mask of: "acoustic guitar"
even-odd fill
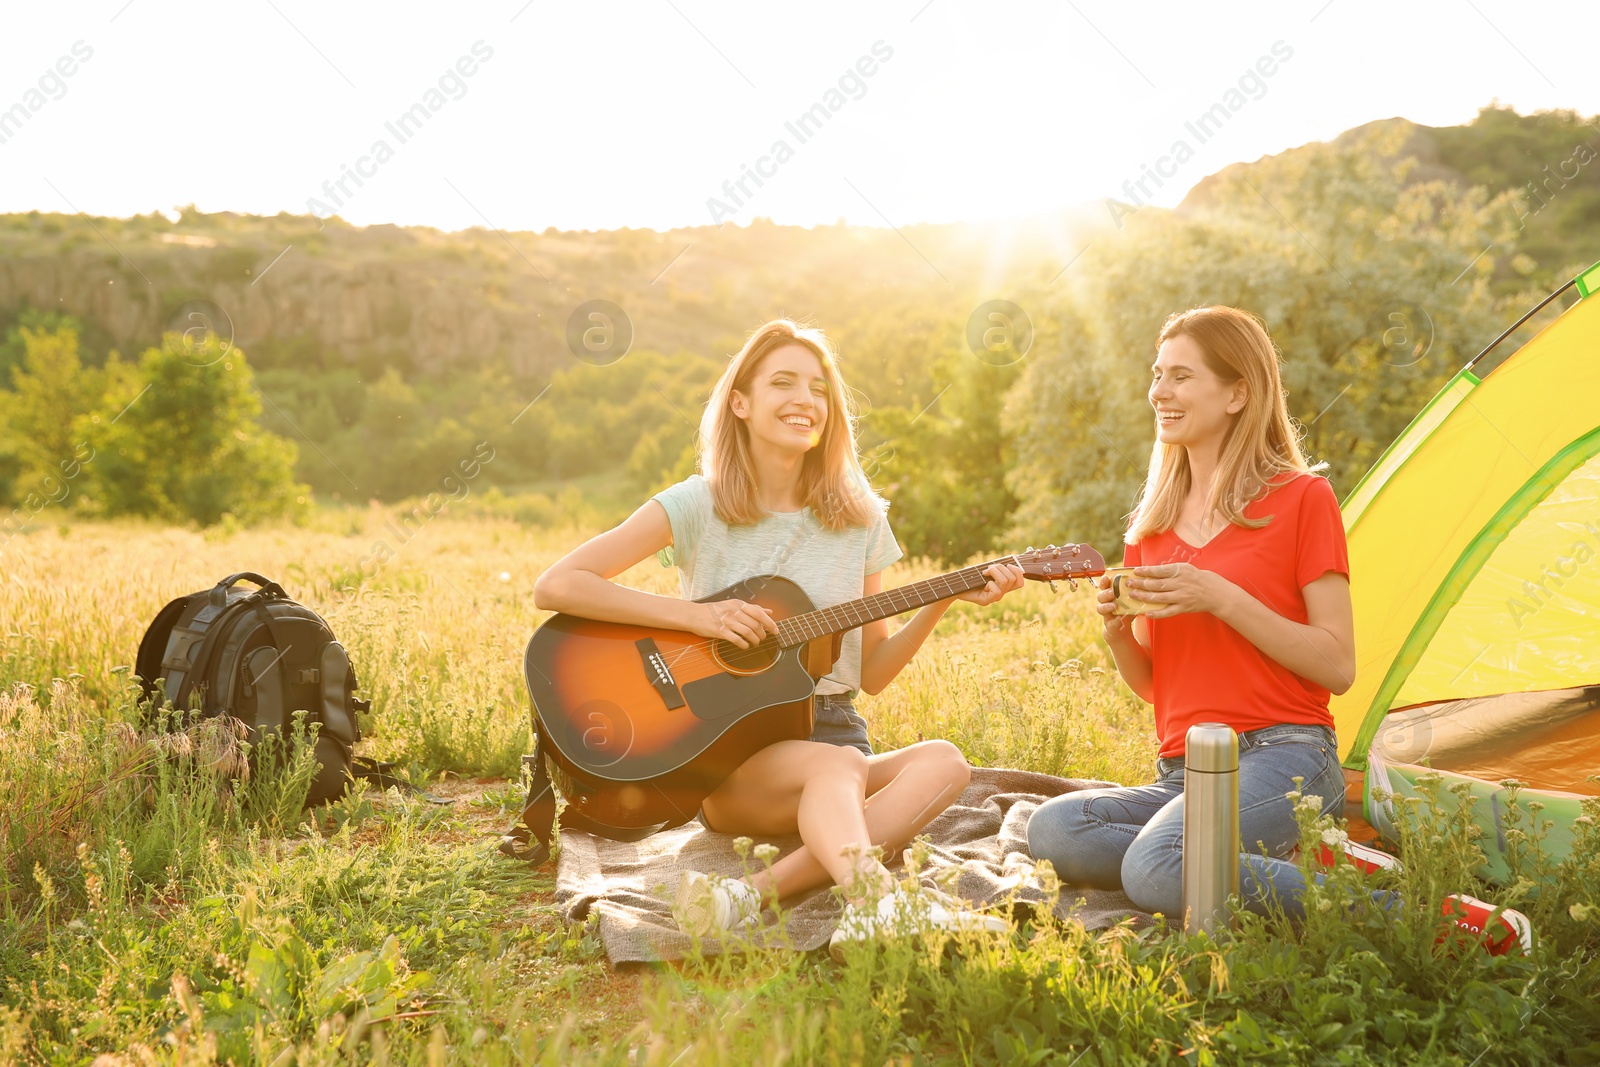
[[[524,667],[539,740],[552,780],[567,802],[561,825],[617,840],[632,841],[687,822],[697,814],[702,800],[747,758],[773,742],[808,738],[813,728],[815,682],[833,669],[845,631],[986,585],[985,568],[998,564],[1020,565],[1028,579],[1054,583],[1098,576],[1106,569],[1101,555],[1089,545],[1073,544],[1027,551],[818,610],[796,583],[776,575],[754,576],[700,600],[704,603],[736,598],[768,609],[779,629],[751,648],[678,630],[597,621],[556,613],[539,627],[527,645]],[[546,785],[540,793],[530,789],[529,812],[541,801],[552,812],[554,800]]]

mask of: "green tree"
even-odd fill
[[[109,375],[98,409],[73,421],[73,434],[94,446],[94,458],[86,464],[85,496],[91,509],[106,515],[128,514],[211,526],[228,514],[242,522],[304,514],[309,507],[309,488],[293,481],[296,445],[261,429],[258,420],[261,408],[244,351],[224,348],[213,335],[198,348],[169,333],[160,347],[145,350],[136,368],[124,365]]]
[[[323,469],[319,485],[348,492],[347,476],[355,482],[361,494],[391,501],[436,491],[441,480],[453,473],[458,461],[471,457],[474,441],[471,434],[452,413],[428,403],[432,388],[417,389],[392,367],[367,389],[361,421],[329,454],[337,469]]]
[[[1600,125],[1569,110],[1552,110],[1521,117],[1510,107],[1484,106],[1472,124],[1428,130],[1438,149],[1439,161],[1463,175],[1468,184],[1486,187],[1492,195],[1508,190],[1520,193],[1515,213],[1518,247],[1538,268],[1533,280],[1539,288],[1551,288],[1593,263],[1600,252],[1595,233],[1600,226],[1600,185],[1595,178],[1600,166]]]
[[[1013,351],[1005,358],[986,363],[964,347],[950,344],[935,364],[933,396],[916,408],[883,408],[873,413],[871,424],[878,441],[863,449],[863,468],[891,502],[890,522],[909,556],[923,556],[947,565],[962,565],[976,555],[995,552],[1017,501],[1005,478],[1011,462],[1010,449],[999,420],[1006,390],[1021,376],[1023,355]]]
[[[0,392],[0,426],[0,478],[7,501],[16,504],[32,498],[64,502],[71,494],[70,482],[79,474],[78,465],[85,457],[84,440],[74,428],[74,422],[98,403],[109,370],[82,368],[77,333],[72,325],[58,325],[45,331],[21,327],[13,332],[21,352],[17,363],[11,367],[12,392]]]
[[[1045,316],[1040,352],[1008,399],[1005,426],[1014,436],[1018,460],[1009,482],[1022,502],[1014,522],[1018,537],[1044,530],[1072,530],[1113,559],[1149,462],[1155,432],[1145,392],[1159,328],[1169,313],[1212,303],[1242,307],[1262,317],[1284,356],[1283,377],[1290,413],[1303,427],[1311,459],[1328,461],[1334,489],[1343,497],[1425,402],[1501,325],[1505,313],[1488,287],[1495,256],[1480,254],[1493,241],[1500,256],[1510,254],[1509,201],[1436,183],[1406,183],[1406,173],[1385,162],[1385,145],[1359,142],[1346,146],[1319,145],[1224,172],[1212,182],[1204,209],[1177,215],[1144,209],[1095,252],[1054,314]]]
[[[84,366],[97,367],[103,364],[107,355],[113,351],[114,343],[108,333],[96,323],[50,308],[39,309],[24,305],[12,314],[0,314],[0,390],[15,387],[11,377],[13,369],[23,365],[26,348],[23,331],[30,330],[35,334],[54,334],[68,328],[77,335],[80,359]]]
[[[36,481],[56,470],[59,462],[73,453],[73,422],[98,400],[97,389],[102,386],[101,375],[85,372],[80,363],[77,332],[69,326],[46,332],[36,332],[25,327],[18,330],[23,348],[21,364],[12,369],[13,391],[8,403],[7,422],[23,482]]]

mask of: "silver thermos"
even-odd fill
[[[1193,725],[1187,733],[1185,757],[1183,851],[1183,896],[1186,932],[1212,932],[1231,923],[1226,901],[1239,891],[1240,819],[1237,734],[1231,727],[1213,722]]]

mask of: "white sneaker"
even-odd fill
[[[762,908],[760,893],[752,885],[739,881],[714,877],[695,871],[683,871],[671,911],[682,932],[695,937],[706,937],[735,930],[752,923],[759,925]]]
[[[848,943],[880,937],[921,933],[930,930],[1006,932],[1010,927],[1004,918],[968,910],[959,906],[947,907],[929,893],[915,894],[896,889],[873,904],[847,904],[829,943],[830,956],[842,962],[844,946]]]

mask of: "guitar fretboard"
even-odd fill
[[[1016,556],[1008,556],[844,603],[779,620],[777,637],[781,646],[788,647],[801,644],[822,636],[849,630],[873,621],[895,615],[984,586],[988,580],[983,571],[997,563],[1017,563]]]

